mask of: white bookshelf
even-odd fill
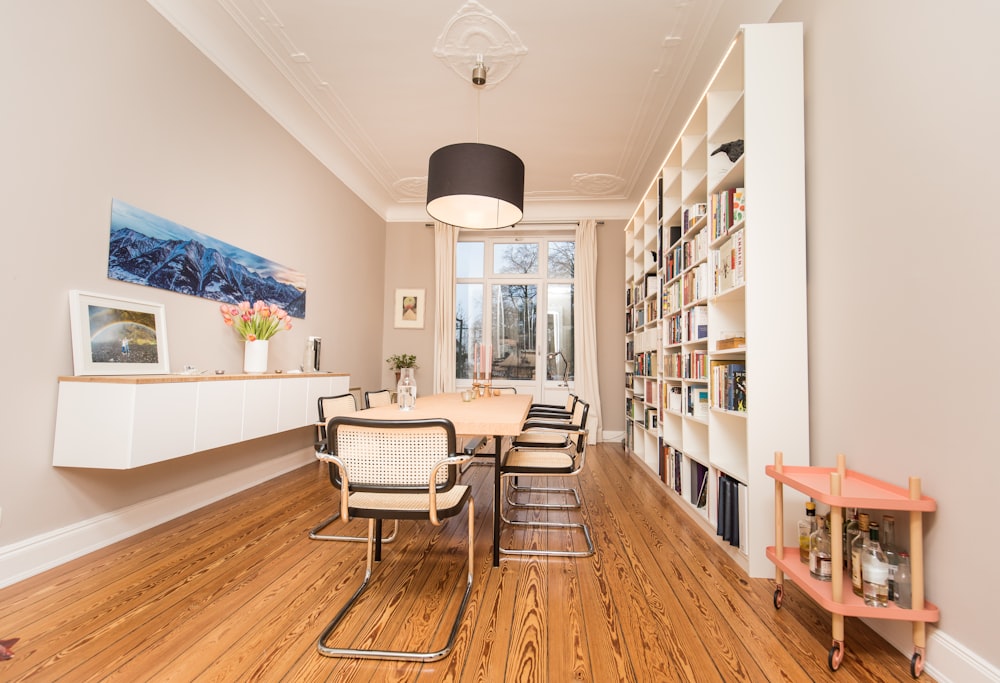
[[[721,474],[740,482],[740,546],[732,552],[753,577],[768,576],[774,569],[764,554],[774,530],[773,491],[764,472],[775,451],[782,451],[789,465],[809,465],[808,362],[807,358],[802,33],[800,23],[749,25],[742,27],[626,229],[626,286],[632,294],[625,307],[635,323],[626,333],[631,354],[655,352],[659,366],[648,373],[635,372],[635,361],[626,360],[626,372],[633,372],[628,398],[627,442],[632,453],[642,460],[716,537]],[[736,363],[745,367],[746,410],[729,409],[713,402],[707,411],[689,408],[689,399],[711,391],[711,363]],[[713,216],[697,216],[700,203],[711,211],[713,194],[742,188],[746,217],[713,238]],[[721,144],[743,139],[744,153],[733,163],[725,153],[712,154]],[[740,281],[720,265],[733,257],[741,246]],[[653,272],[660,291],[637,300],[635,295]],[[746,343],[727,349],[717,348],[720,338],[742,335]],[[655,396],[656,429],[646,419],[650,395]],[[669,297],[671,309],[648,314],[650,300],[662,304]],[[699,312],[707,333],[700,338],[691,327]],[[786,505],[789,529],[802,505]],[[697,271],[708,278],[684,293]],[[702,472],[708,478],[702,505],[698,505]],[[679,453],[676,465],[660,455],[669,451]],[[671,226],[682,226],[682,235],[672,241]],[[701,362],[705,373],[684,369],[685,360],[689,368]]]

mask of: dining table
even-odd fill
[[[404,411],[396,404],[375,407],[359,411],[358,415],[370,419],[392,420],[445,418],[453,423],[457,435],[465,439],[475,437],[492,437],[494,441],[493,560],[493,566],[499,566],[500,509],[501,493],[500,461],[504,437],[516,437],[520,432],[533,400],[531,394],[508,394],[475,396],[472,400],[464,400],[462,392],[433,394],[417,397],[414,408]]]

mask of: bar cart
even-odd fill
[[[822,607],[832,614],[832,644],[828,656],[829,669],[836,672],[844,658],[844,616],[912,621],[914,649],[910,662],[911,677],[918,678],[923,671],[926,642],[926,623],[939,621],[939,609],[924,598],[924,574],[922,513],[936,510],[936,500],[921,494],[920,478],[910,477],[908,490],[847,469],[844,454],[838,454],[836,468],[783,465],[781,452],[775,452],[775,463],[765,468],[766,474],[775,480],[775,546],[766,547],[766,556],[776,565],[774,607],[780,609],[784,594],[783,582],[786,576]],[[820,581],[811,577],[807,566],[800,561],[798,547],[784,547],[783,488],[784,484],[830,506],[830,528],[836,530],[842,529],[844,509],[851,507],[877,510],[909,512],[910,550],[912,585],[912,609],[899,608],[893,602],[887,607],[870,607],[850,590],[844,591],[845,573],[836,569],[843,566],[843,541],[840,533],[831,533],[831,552],[834,571],[830,582]]]

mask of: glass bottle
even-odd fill
[[[910,563],[908,554],[901,551],[898,555],[898,563],[895,578],[895,593],[894,597],[897,607],[907,609],[912,609],[912,581]]]
[[[869,526],[869,541],[863,548],[861,556],[864,600],[866,605],[873,607],[888,607],[888,576],[889,570],[885,555],[879,543],[879,526],[872,522]]]
[[[397,386],[397,400],[400,410],[408,411],[414,409],[417,393],[417,389],[412,368],[402,368],[400,380]]]
[[[809,559],[810,575],[814,578],[824,581],[832,581],[832,559],[831,544],[828,519],[824,517],[818,520],[817,529],[810,537],[810,548]]]
[[[805,502],[806,516],[798,521],[799,549],[801,562],[808,564],[810,555],[810,536],[817,529],[816,516],[816,507],[814,501]]]
[[[898,563],[898,555],[895,543],[895,523],[894,516],[890,515],[883,515],[882,520],[882,526],[880,532],[880,544],[885,555],[888,565],[888,592],[889,600],[894,600],[895,589],[894,584]]]
[[[858,523],[858,508],[850,508],[845,518],[844,523],[842,552],[844,568],[847,570],[849,577],[851,574],[851,549],[853,540],[859,534]]]
[[[869,527],[869,514],[863,512],[858,514],[858,533],[851,542],[850,550],[851,558],[851,572],[852,590],[857,595],[863,597],[862,565],[860,560],[861,556],[861,552],[865,541],[868,537]]]

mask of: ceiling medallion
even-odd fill
[[[599,196],[610,195],[621,191],[625,184],[625,180],[618,176],[610,174],[592,173],[582,173],[578,174],[574,174],[571,179],[571,186],[582,194],[594,196]]]
[[[527,49],[516,34],[496,15],[474,0],[469,0],[448,22],[439,36],[433,50],[434,55],[443,61],[464,81],[477,64],[477,55],[489,63],[489,82],[484,89],[490,89],[506,78],[519,63],[521,58],[527,53]]]
[[[427,179],[424,175],[417,177],[408,177],[400,179],[393,184],[393,189],[400,195],[406,198],[419,199],[424,199],[427,187]]]

